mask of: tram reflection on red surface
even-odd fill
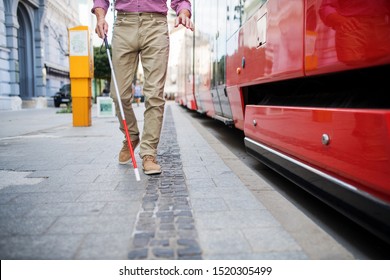
[[[221,0],[215,1],[193,0],[193,19],[195,23],[195,33],[188,32],[183,29],[172,31],[171,38],[176,49],[180,49],[182,59],[169,66],[168,78],[175,71],[176,98],[177,103],[242,130],[245,136],[247,152],[390,243],[390,23],[390,0]]]

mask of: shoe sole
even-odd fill
[[[150,175],[161,174],[161,170],[147,170],[149,171],[143,170],[146,175]]]
[[[126,161],[121,161],[123,162],[119,161],[119,164],[124,165],[128,164],[131,160],[131,157],[130,159]]]

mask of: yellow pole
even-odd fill
[[[73,120],[73,126],[91,126],[92,91],[91,79],[93,78],[93,53],[90,47],[90,38],[88,28],[87,26],[78,26],[73,28],[69,28],[69,61],[71,85],[72,106]]]

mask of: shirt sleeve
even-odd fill
[[[108,9],[110,4],[109,0],[93,0],[94,4],[93,3],[93,8],[91,10],[92,13],[94,13],[96,8],[102,8],[106,13]]]
[[[186,9],[191,13],[191,4],[189,0],[171,0],[171,8],[175,11],[177,15],[179,14],[181,10]]]

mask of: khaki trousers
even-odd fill
[[[136,118],[132,106],[132,84],[137,67],[140,59],[142,64],[144,75],[144,82],[143,91],[145,98],[145,106],[143,131],[140,144],[140,153],[141,158],[146,155],[156,156],[162,126],[165,102],[163,95],[169,52],[169,36],[166,16],[155,13],[118,13],[114,26],[112,42],[112,60],[115,73],[129,133],[132,141],[139,139],[139,131]],[[118,117],[120,124],[120,130],[125,133],[122,120],[119,109],[113,80],[111,86],[111,96],[114,100]]]

